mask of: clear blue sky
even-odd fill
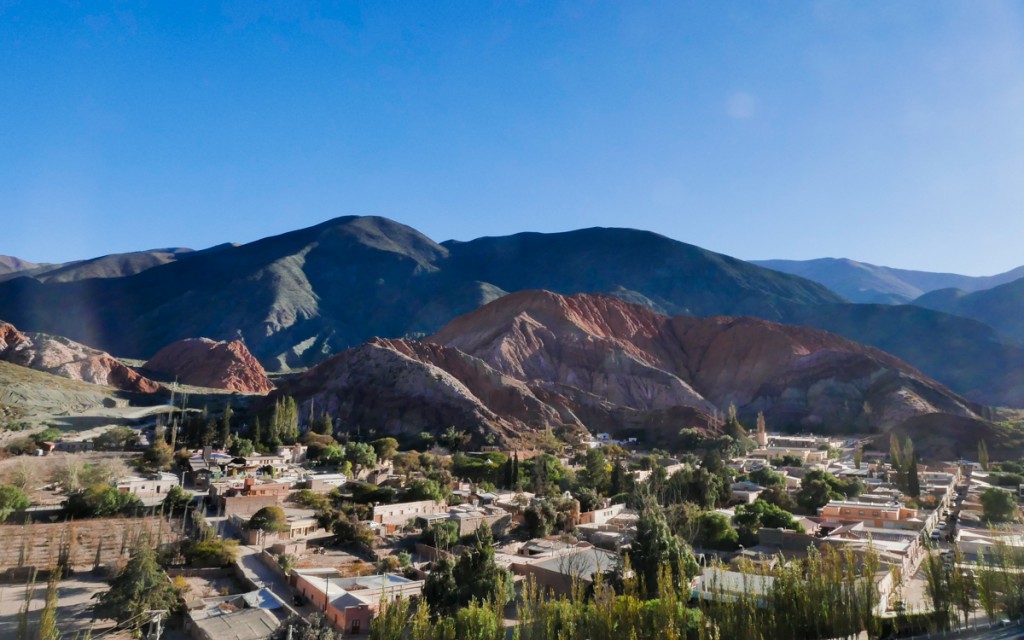
[[[205,247],[225,241],[243,242],[347,214],[384,215],[409,224],[437,240],[597,226],[626,226],[647,229],[742,258],[841,256],[895,266],[987,275],[1024,263],[1024,5],[976,0],[957,2],[495,2],[304,3],[300,1],[0,2],[0,252],[35,261],[57,261],[159,246]]]

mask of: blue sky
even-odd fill
[[[415,227],[437,240],[597,226],[638,227],[743,258],[844,256],[894,266],[977,274],[995,273],[1024,263],[1024,17],[1018,4],[975,0],[960,2],[484,2],[316,3],[245,0],[222,2],[0,2],[0,252],[35,261],[60,261],[134,249],[244,242],[345,214],[384,215]]]

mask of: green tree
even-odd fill
[[[830,473],[820,470],[811,470],[801,479],[801,488],[797,495],[797,502],[802,509],[812,514],[831,500],[838,500],[855,497],[864,491],[864,485],[856,480],[845,481],[838,479]]]
[[[762,467],[749,474],[749,480],[765,488],[778,487],[785,487],[785,476],[775,471],[768,467]]]
[[[30,507],[30,501],[26,494],[20,488],[10,485],[0,486],[0,523],[4,522],[13,513]]]
[[[512,577],[508,570],[503,569],[496,564],[492,533],[489,526],[481,526],[475,531],[473,542],[466,551],[459,557],[452,570],[453,579],[458,586],[456,593],[455,604],[460,607],[464,607],[474,600],[499,602],[502,607],[510,601],[514,594]]]
[[[896,433],[894,431],[890,436],[890,454],[889,452],[890,464],[896,469],[900,469],[902,466],[903,458],[899,439]]]
[[[265,444],[263,438],[263,431],[261,421],[259,415],[254,416],[254,422],[251,431],[251,437],[253,442],[258,449]]]
[[[459,530],[458,523],[449,520],[432,523],[424,532],[424,537],[425,543],[438,549],[445,550],[449,550],[458,542],[459,538],[458,532]]]
[[[757,543],[757,532],[762,527],[793,530],[803,532],[803,527],[795,520],[794,515],[772,504],[759,499],[750,504],[742,505],[736,508],[733,522],[737,527],[739,535],[739,541],[748,547]]]
[[[239,545],[238,540],[221,538],[217,536],[215,531],[210,527],[205,527],[196,539],[186,541],[182,546],[182,554],[189,565],[196,568],[211,568],[228,566],[234,563],[237,557]]]
[[[600,495],[606,495],[609,490],[611,478],[611,470],[604,453],[600,448],[592,448],[587,450],[585,458],[583,478],[582,479],[583,484],[593,489]]]
[[[551,534],[552,530],[555,525],[556,516],[556,512],[550,500],[546,500],[539,503],[531,505],[524,510],[523,515],[524,521],[528,534],[532,538],[546,537]]]
[[[174,453],[169,444],[161,439],[156,439],[151,446],[147,448],[142,457],[142,463],[145,468],[155,471],[163,470],[169,468],[173,457]]]
[[[375,539],[374,535],[367,525],[357,519],[351,518],[340,512],[336,512],[331,522],[329,528],[336,537],[339,544],[353,544],[368,548],[373,546]]]
[[[916,499],[920,497],[921,493],[921,489],[918,468],[918,464],[916,454],[913,454],[909,461],[907,474],[907,492],[909,496]]]
[[[95,618],[113,619],[121,623],[129,623],[127,627],[138,630],[140,626],[148,621],[148,616],[142,615],[151,610],[170,610],[178,604],[177,592],[162,569],[157,564],[155,552],[147,539],[142,539],[134,547],[129,561],[113,581],[109,590],[101,594],[94,610]]]
[[[978,444],[978,461],[984,471],[989,471],[989,455],[986,440],[980,440]]]
[[[377,462],[377,457],[376,453],[371,445],[364,443],[355,442],[347,444],[345,452],[346,458],[353,466],[357,471],[361,468],[365,469],[374,467]]]
[[[141,500],[134,494],[119,491],[114,487],[107,485],[94,485],[80,492],[70,495],[64,504],[65,511],[73,518],[104,517],[119,515],[133,515],[142,505]]]
[[[94,446],[97,450],[114,451],[121,451],[135,446],[138,442],[138,434],[132,429],[128,427],[115,427],[106,431],[93,439]]]
[[[379,460],[384,461],[391,460],[392,458],[398,450],[398,443],[396,439],[391,437],[385,437],[374,440],[371,443]]]
[[[619,460],[613,466],[610,478],[608,494],[613,497],[632,493],[634,486],[634,478],[627,470],[623,461]]]
[[[998,488],[990,487],[983,492],[980,497],[983,509],[984,518],[988,521],[994,523],[999,523],[1013,521],[1017,520],[1018,512],[1017,504],[1013,494],[1007,491]]]
[[[697,519],[697,534],[693,544],[699,548],[722,551],[731,551],[736,549],[738,545],[738,531],[731,526],[728,517],[714,511],[704,511]]]
[[[521,481],[521,472],[520,463],[517,451],[514,451],[512,462],[511,475],[509,489],[516,489]]]
[[[697,566],[692,554],[669,529],[663,510],[652,498],[648,497],[644,499],[637,523],[637,529],[629,555],[632,566],[641,579],[648,598],[657,597],[662,569],[667,567],[674,591],[680,591],[684,582],[696,575]]]
[[[260,509],[252,515],[247,524],[248,529],[259,531],[265,533],[278,533],[289,530],[289,526],[286,515],[281,507],[275,506],[268,506]]]
[[[447,492],[435,481],[428,479],[414,480],[409,486],[406,492],[406,498],[408,501],[431,500],[442,502],[446,500],[447,496]]]
[[[459,585],[456,581],[454,573],[455,567],[454,559],[442,558],[428,575],[423,587],[422,594],[424,601],[432,610],[441,615],[450,615],[459,607],[461,590]]]
[[[220,442],[223,447],[227,447],[230,445],[231,435],[231,422],[233,415],[233,411],[232,406],[229,404],[226,406],[219,422],[218,442]]]
[[[237,457],[245,457],[253,455],[256,449],[255,443],[250,439],[242,437],[233,437],[229,449],[230,455]]]
[[[458,430],[453,426],[450,426],[439,436],[439,441],[452,452],[463,449],[469,444],[471,438],[467,432]]]
[[[324,435],[332,435],[334,427],[331,417],[325,411],[316,418],[313,421],[310,426],[310,431],[317,434]]]
[[[173,486],[166,495],[163,502],[165,508],[172,513],[179,512],[186,508],[191,502],[193,496],[179,486]]]

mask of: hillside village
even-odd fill
[[[659,555],[649,567],[638,549],[659,526],[683,542],[691,563],[683,598],[698,611],[712,603],[766,597],[776,570],[816,555],[849,554],[872,572],[875,616],[904,626],[935,610],[928,563],[972,569],[999,550],[1024,553],[1024,527],[1018,522],[1021,469],[1014,461],[918,461],[911,442],[894,436],[885,450],[877,439],[769,433],[763,420],[748,434],[732,415],[726,429],[737,437],[706,438],[696,429],[683,430],[689,449],[675,455],[600,432],[571,444],[554,439],[535,449],[474,448],[455,428],[422,448],[404,448],[391,437],[325,443],[323,420],[300,425],[295,443],[257,452],[234,434],[234,447],[169,448],[167,427],[112,428],[91,439],[64,436],[6,462],[0,570],[6,584],[0,631],[12,632],[20,616],[32,619],[45,611],[46,579],[86,580],[84,589],[100,595],[144,546],[152,550],[180,605],[136,620],[93,618],[86,606],[60,604],[64,633],[135,628],[203,640],[227,637],[243,640],[278,638],[303,625],[346,637],[368,636],[377,619],[399,603],[426,601],[435,612],[455,611],[473,598],[496,597],[493,583],[479,583],[468,596],[456,576],[466,562],[509,580],[503,626],[517,627],[524,600],[539,592],[556,599],[615,580],[657,579],[671,561]],[[25,463],[49,465],[51,477],[17,477]],[[987,619],[984,603],[974,600],[968,617]]]

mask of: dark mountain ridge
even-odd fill
[[[240,245],[225,245],[180,255],[177,259],[125,276],[44,282],[24,275],[0,283],[0,315],[31,330],[63,335],[125,357],[148,358],[166,344],[199,335],[230,342],[240,338],[269,371],[307,366],[378,335],[393,338],[427,336],[455,317],[517,290],[544,289],[560,294],[593,293],[612,295],[668,315],[749,316],[828,330],[894,354],[975,401],[1024,407],[1024,393],[1017,391],[1024,366],[1024,348],[1003,341],[985,324],[926,309],[852,304],[818,283],[758,266],[642,230],[597,228],[551,234],[529,233],[440,244],[409,227],[384,218],[352,216]]]
[[[944,289],[928,293],[913,301],[913,305],[971,318],[987,324],[1006,336],[1024,344],[1024,277],[1014,281],[981,291],[969,292],[959,289]]]
[[[512,289],[541,287],[570,294],[580,290],[620,295],[671,313],[755,315],[779,319],[789,307],[839,301],[839,297],[815,283],[769,271],[648,232],[610,229],[590,229],[560,234],[529,234],[440,245],[411,228],[383,218],[346,217],[236,247],[195,255],[120,278],[41,283],[23,276],[0,284],[0,311],[17,323],[85,340],[122,355],[146,358],[166,343],[200,334],[224,341],[242,337],[254,354],[271,368],[314,364],[327,355],[379,335],[399,336],[431,333],[452,317],[470,311]]]

